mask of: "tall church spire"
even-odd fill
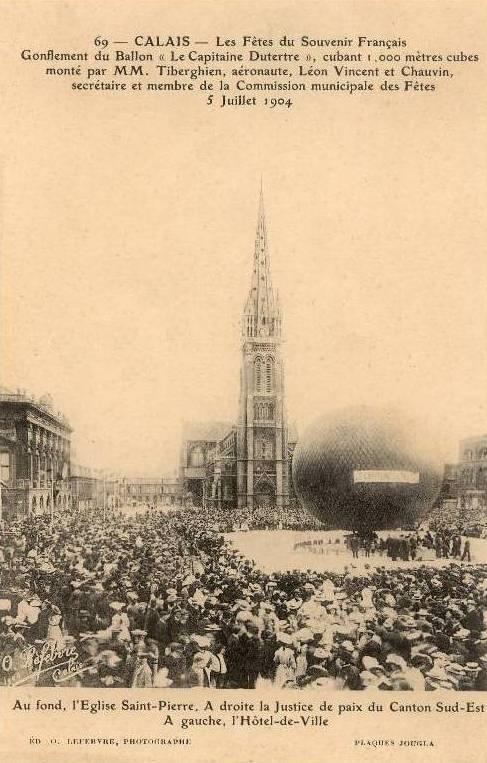
[[[261,184],[250,290],[243,315],[241,344],[242,360],[240,379],[239,418],[237,432],[237,494],[239,507],[266,505],[286,506],[289,501],[289,461],[286,411],[284,401],[284,368],[281,356],[281,319],[277,296],[272,287],[270,270],[268,237]]]
[[[263,335],[273,336],[278,334],[280,327],[279,317],[271,279],[267,228],[266,224],[262,183],[261,179],[258,214],[254,253],[253,269],[250,290],[244,313],[243,334],[248,337]]]

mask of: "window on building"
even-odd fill
[[[273,455],[272,452],[272,443],[264,438],[258,441],[257,454],[257,458],[267,459],[271,459]]]
[[[487,459],[487,447],[482,447],[479,451],[479,458],[485,460]]]
[[[266,361],[266,392],[272,392],[274,385],[274,362],[273,358],[268,357]]]
[[[9,452],[0,452],[0,477],[3,482],[8,482],[10,479],[10,456]]]
[[[254,372],[255,388],[256,392],[262,392],[262,361],[259,357],[254,360]]]
[[[204,465],[204,453],[202,448],[198,446],[191,451],[190,462],[191,466],[199,467]]]
[[[473,452],[471,449],[467,449],[464,453],[464,460],[472,460],[473,458]]]

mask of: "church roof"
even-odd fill
[[[219,441],[225,437],[234,426],[231,422],[212,421],[208,422],[184,422],[183,427],[183,441]]]

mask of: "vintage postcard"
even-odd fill
[[[162,2],[126,0],[0,0],[2,124],[0,135],[1,370],[0,389],[0,751],[5,761],[51,763],[186,761],[192,763],[344,763],[385,761],[463,763],[486,762],[487,666],[487,89],[485,3],[405,0],[263,0]]]

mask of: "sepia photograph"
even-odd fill
[[[302,0],[249,0],[172,3],[153,0],[0,0],[2,121],[0,157],[0,757],[20,763],[152,763],[162,756],[180,763],[334,763],[476,763],[482,761],[487,693],[487,144],[485,8],[476,0],[461,5],[415,0]]]
[[[339,407],[324,399],[301,434],[289,414],[286,378],[286,310],[273,281],[270,237],[261,180],[253,245],[250,222],[240,236],[247,239],[247,290],[242,289],[240,328],[233,344],[240,347],[240,367],[229,400],[238,398],[235,420],[184,420],[189,412],[182,405],[180,450],[172,472],[144,477],[76,464],[71,446],[77,433],[48,393],[36,399],[23,388],[1,390],[2,535],[1,676],[3,685],[111,688],[325,689],[335,691],[398,690],[402,691],[479,690],[487,689],[487,434],[468,430],[458,444],[457,463],[439,463],[437,444],[417,421],[371,396],[368,404]],[[217,390],[218,378],[211,383],[226,413],[225,389]],[[76,391],[81,408],[97,395],[95,389],[84,401],[82,388]],[[126,433],[134,450],[143,431]],[[212,222],[206,235],[211,239],[218,225]],[[218,293],[208,293],[205,299],[218,301]],[[218,315],[221,323],[236,316]],[[327,366],[333,378],[333,356]],[[227,362],[236,366],[237,352]]]

